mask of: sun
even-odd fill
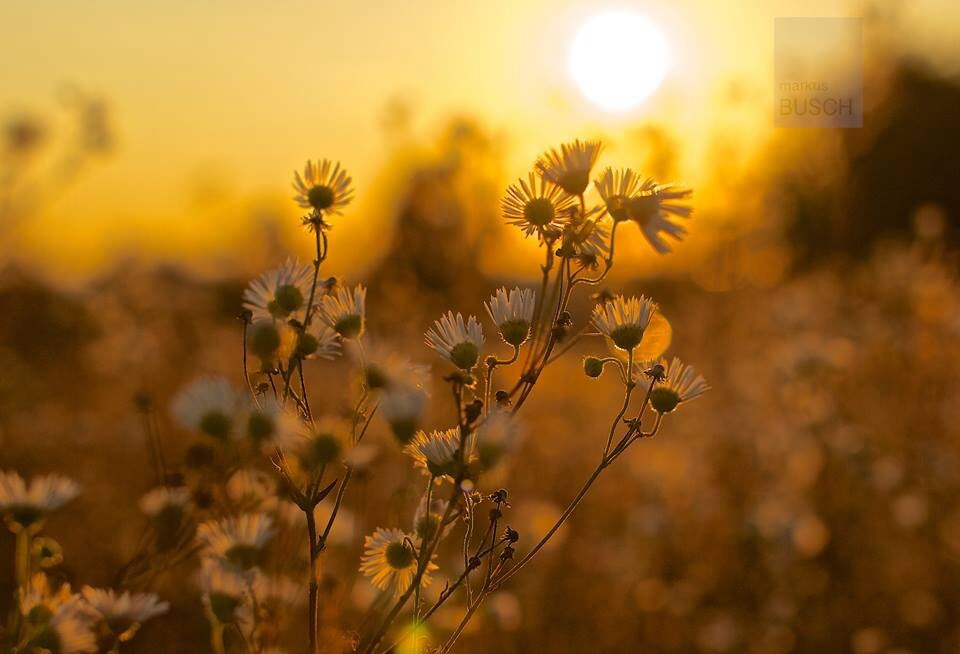
[[[666,40],[658,26],[642,15],[626,10],[595,15],[579,28],[571,44],[569,54],[570,74],[586,98],[608,111],[621,112],[636,107],[655,91],[664,79],[669,66],[669,53]]]

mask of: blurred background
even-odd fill
[[[78,583],[108,583],[134,550],[143,526],[135,501],[153,482],[135,395],[151,397],[171,461],[183,459],[193,440],[175,429],[165,410],[177,388],[199,373],[222,373],[240,383],[240,294],[248,280],[292,253],[307,261],[312,253],[288,184],[307,158],[339,158],[352,173],[358,197],[336,224],[327,272],[368,284],[371,330],[430,362],[421,333],[443,309],[482,312],[481,301],[500,284],[531,283],[537,274],[536,244],[502,223],[498,198],[544,149],[577,137],[603,139],[602,165],[628,165],[663,181],[678,181],[695,188],[691,235],[666,258],[653,253],[635,230],[625,236],[608,288],[653,295],[674,327],[673,353],[696,364],[714,390],[676,415],[663,436],[641,444],[610,471],[530,571],[490,600],[459,647],[466,652],[706,652],[906,654],[960,650],[960,289],[957,274],[960,173],[960,57],[955,42],[960,6],[947,0],[848,2],[499,0],[325,3],[230,1],[6,0],[0,11],[0,265],[0,467],[28,474],[58,471],[80,480],[86,493],[46,530],[64,544],[67,575]],[[527,407],[522,461],[538,475],[506,474],[514,522],[528,543],[548,527],[591,470],[603,426],[621,399],[612,379],[575,381],[582,347],[546,375]],[[864,20],[864,118],[862,130],[773,128],[773,19],[777,16],[861,16]],[[657,23],[670,50],[670,69],[657,90],[636,108],[612,113],[590,103],[571,79],[566,54],[579,25],[596,13],[627,7]],[[175,602],[173,612],[146,627],[129,651],[205,651],[205,626],[187,565],[156,580],[155,589]],[[391,507],[377,517],[398,520],[415,506],[394,466],[396,454],[380,424],[381,453],[349,504],[358,524],[334,555],[353,566],[362,536],[376,526],[364,506]],[[0,568],[0,610],[7,611],[13,564]],[[11,561],[13,537],[0,533],[0,561]],[[322,390],[335,384],[319,373],[310,381]],[[591,303],[576,305],[575,320],[585,321]]]

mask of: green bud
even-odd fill
[[[600,358],[589,356],[583,359],[583,368],[586,375],[591,378],[598,378],[602,375],[604,367],[604,363]]]

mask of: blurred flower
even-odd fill
[[[642,342],[644,332],[657,308],[656,304],[644,295],[639,298],[633,297],[626,299],[619,294],[609,302],[598,304],[593,311],[592,322],[599,332],[610,338],[619,349],[630,352]]]
[[[478,430],[474,439],[476,455],[482,468],[488,470],[496,466],[505,456],[516,448],[520,435],[520,427],[518,421],[509,411],[494,409],[488,415]]]
[[[211,612],[221,623],[228,624],[232,623],[236,620],[237,611],[243,603],[248,587],[248,581],[231,569],[225,567],[215,559],[204,559],[201,563],[201,568],[197,580],[203,595],[204,603]]]
[[[420,423],[426,405],[427,395],[423,389],[413,386],[401,386],[388,389],[383,395],[379,405],[381,414],[390,426],[394,434],[401,443],[407,443],[412,439]]]
[[[448,505],[447,500],[437,499],[431,499],[428,511],[427,502],[427,494],[424,493],[415,513],[413,523],[413,533],[416,537],[418,543],[429,542],[436,536],[438,527],[446,512]],[[452,521],[444,526],[441,538],[447,535],[454,525]]]
[[[686,229],[681,225],[670,220],[670,215],[688,219],[692,212],[690,205],[678,203],[688,200],[693,191],[686,189],[680,189],[670,185],[660,185],[648,177],[641,184],[637,195],[631,197],[627,202],[628,217],[639,225],[644,236],[657,252],[663,254],[672,250],[660,234],[664,233],[676,240],[681,240],[686,233]]]
[[[501,203],[504,218],[508,224],[519,227],[528,236],[536,232],[543,240],[552,240],[559,234],[570,213],[576,206],[575,198],[565,193],[559,186],[542,178],[538,179],[534,173],[530,173],[527,181],[521,179],[507,188],[506,194]]]
[[[629,219],[628,201],[635,195],[640,182],[640,177],[630,168],[617,170],[609,167],[594,182],[594,186],[604,202],[606,211],[615,221],[623,221]]]
[[[159,550],[165,551],[176,545],[182,537],[181,528],[184,523],[184,518],[193,506],[190,489],[182,486],[177,487],[161,486],[150,491],[141,497],[139,504],[140,509],[150,520],[156,535],[156,545]]]
[[[265,505],[272,503],[276,498],[276,486],[272,477],[264,471],[248,468],[242,468],[232,474],[226,483],[225,489],[227,495],[236,506],[243,510],[260,510],[266,508]]]
[[[362,347],[356,346],[350,351],[358,361],[363,375],[363,379],[367,387],[372,390],[395,389],[404,387],[425,388],[429,381],[429,368],[425,365],[413,363],[407,356],[401,354],[378,343],[366,344]]]
[[[280,267],[265,273],[251,282],[244,292],[244,307],[252,312],[254,319],[271,319],[284,320],[304,310],[310,291],[312,268],[307,265],[302,265],[297,261],[289,259]]]
[[[247,570],[260,564],[264,548],[274,533],[271,516],[262,513],[249,513],[216,521],[208,521],[200,524],[197,529],[197,539],[207,556],[214,556],[235,567],[240,570]]]
[[[218,377],[201,377],[192,382],[180,391],[174,400],[172,407],[173,415],[183,427],[198,430],[220,441],[224,441],[236,435],[235,420],[242,406],[241,398],[232,386],[226,379]]]
[[[413,537],[397,529],[377,528],[373,534],[365,538],[364,547],[360,568],[360,572],[369,579],[374,586],[383,591],[398,595],[406,591],[414,580],[417,569],[417,553],[413,546]],[[421,579],[420,585],[424,587],[429,585],[431,581],[430,572],[438,568],[430,561]]]
[[[366,290],[362,285],[358,285],[352,292],[344,287],[338,288],[335,294],[329,294],[322,297],[318,308],[321,319],[341,336],[346,339],[357,339],[363,334],[365,323],[365,302]]]
[[[425,335],[425,344],[463,370],[469,370],[476,364],[484,341],[480,325],[475,316],[469,316],[468,321],[464,321],[462,314],[458,313],[454,316],[453,312],[449,311],[434,323],[434,327],[429,329]]]
[[[420,468],[427,474],[435,477],[452,476],[456,474],[456,469],[460,461],[461,433],[458,426],[444,431],[432,431],[428,434],[423,431],[418,432],[410,443],[404,448],[404,452],[414,459],[415,466]],[[469,441],[464,445],[469,452],[470,446]]]
[[[650,404],[657,413],[664,414],[673,411],[679,404],[695,399],[710,389],[704,378],[696,373],[696,370],[691,366],[685,365],[675,356],[667,368],[665,381],[655,386],[650,393]]]
[[[536,163],[536,170],[543,178],[556,184],[572,196],[578,196],[584,193],[590,181],[590,172],[597,159],[602,148],[601,142],[595,141],[588,141],[582,142],[578,139],[571,143],[562,144],[559,152],[554,148],[543,154]]]
[[[78,601],[73,601],[61,605],[49,618],[45,623],[30,634],[18,651],[29,652],[49,652],[53,654],[68,654],[94,652],[98,650],[97,638],[92,628],[92,616],[89,610]]]
[[[318,212],[327,214],[338,213],[352,200],[353,191],[350,186],[352,180],[340,166],[340,162],[334,163],[326,159],[314,163],[309,159],[305,165],[303,175],[295,171],[293,186],[296,192],[294,199],[302,208],[314,209]]]
[[[247,345],[252,353],[260,359],[265,370],[275,369],[277,361],[284,361],[290,358],[296,351],[301,342],[300,334],[289,323],[270,320],[261,319],[254,321],[247,331]]]
[[[19,589],[19,595],[18,599],[20,614],[31,624],[40,624],[45,621],[55,612],[65,605],[76,602],[80,595],[71,592],[70,583],[64,583],[55,588],[51,586],[48,576],[44,573],[37,573],[31,576],[26,586]]]
[[[313,424],[304,424],[296,444],[291,448],[304,469],[314,472],[327,465],[343,458],[351,444],[352,429],[349,423],[343,419],[332,417],[322,417]]]
[[[101,589],[85,586],[81,591],[84,599],[102,618],[113,633],[119,635],[123,640],[132,636],[138,626],[147,620],[167,612],[170,605],[152,593],[133,593],[126,591],[119,593],[111,589]]]
[[[11,471],[0,471],[0,510],[12,531],[27,529],[33,531],[38,530],[47,514],[57,509],[77,496],[80,491],[80,486],[68,478],[55,474],[38,476],[31,479],[28,485],[18,473]]]
[[[517,287],[508,292],[505,288],[499,288],[485,305],[492,320],[499,330],[502,339],[508,344],[518,347],[528,338],[536,300],[534,291],[529,289],[521,289]]]
[[[601,259],[607,259],[610,255],[610,229],[597,218],[592,218],[588,216],[585,220],[572,221],[566,225],[563,234],[563,246],[560,251],[562,256],[575,258],[584,265],[592,268],[597,266]]]
[[[289,409],[283,406],[272,397],[266,396],[260,400],[259,406],[252,407],[247,414],[247,434],[254,443],[260,446],[265,453],[272,454],[275,448],[285,449],[295,442],[302,427],[302,423],[299,417]]]

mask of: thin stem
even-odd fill
[[[313,506],[309,504],[305,509],[309,544],[310,573],[308,597],[309,601],[309,650],[311,654],[318,654],[319,650],[318,635],[318,594],[319,588],[317,562],[318,549],[317,544],[317,529]]]

